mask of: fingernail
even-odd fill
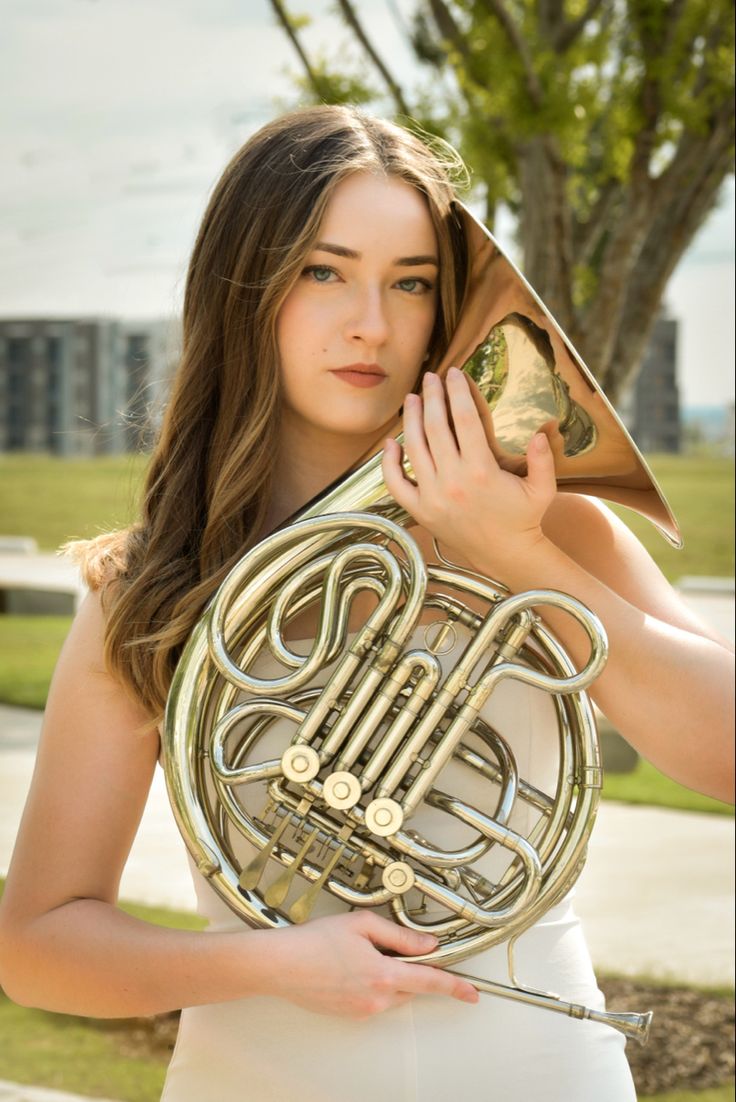
[[[448,375],[456,377],[462,375],[462,372],[455,366],[451,366],[448,372]]]
[[[548,450],[549,444],[548,439],[544,433],[535,434],[533,442],[536,449],[541,452]]]

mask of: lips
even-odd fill
[[[344,382],[350,385],[362,388],[378,386],[386,377],[386,372],[377,364],[356,363],[332,370],[331,373]]]

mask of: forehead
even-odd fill
[[[319,231],[319,239],[347,246],[361,252],[370,245],[390,245],[394,252],[425,252],[436,250],[436,235],[425,196],[417,188],[397,177],[357,171],[340,182],[329,198]]]

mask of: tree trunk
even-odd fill
[[[520,225],[523,250],[523,267],[525,275],[565,331],[569,333],[574,323],[573,299],[572,223],[570,209],[566,195],[567,175],[566,168],[552,147],[552,143],[546,136],[539,136],[526,141],[519,151],[520,181],[523,214]]]

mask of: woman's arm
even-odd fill
[[[377,951],[377,945],[407,955],[427,952],[436,942],[374,915],[343,915],[288,930],[204,933],[169,930],[126,915],[115,906],[121,874],[143,811],[160,744],[147,715],[102,668],[104,620],[98,595],[89,596],[80,610],[61,654],[50,691],[36,765],[0,909],[0,983],[14,1001],[55,1011],[105,1017],[146,1015],[186,1006],[270,993],[323,1012],[362,1016],[388,1008],[419,992],[441,993],[475,1002],[478,995],[469,984],[438,969],[400,962]]]
[[[679,782],[723,800],[734,801],[733,714],[733,655],[727,644],[716,637],[687,610],[640,543],[609,510],[581,497],[553,505],[549,522],[542,525],[545,538],[520,559],[506,558],[504,578],[516,592],[539,585],[572,593],[600,617],[608,634],[609,658],[605,668],[590,690],[592,698],[614,726],[652,763]],[[548,608],[544,615],[579,667],[585,662],[589,644],[570,617]]]
[[[609,661],[590,693],[617,729],[650,760],[678,781],[723,799],[733,799],[733,657],[729,648],[689,613],[639,542],[607,509],[583,498],[556,493],[553,458],[544,436],[534,437],[528,453],[528,476],[524,479],[500,469],[487,442],[484,428],[464,376],[451,372],[447,388],[454,429],[450,429],[442,386],[430,377],[424,387],[423,399],[408,400],[405,409],[405,445],[416,476],[416,487],[403,477],[397,446],[388,445],[384,467],[390,492],[420,523],[482,573],[502,580],[514,591],[545,587],[571,593],[601,618],[609,637]],[[579,666],[585,662],[589,647],[581,628],[564,614],[547,608],[545,617]]]

